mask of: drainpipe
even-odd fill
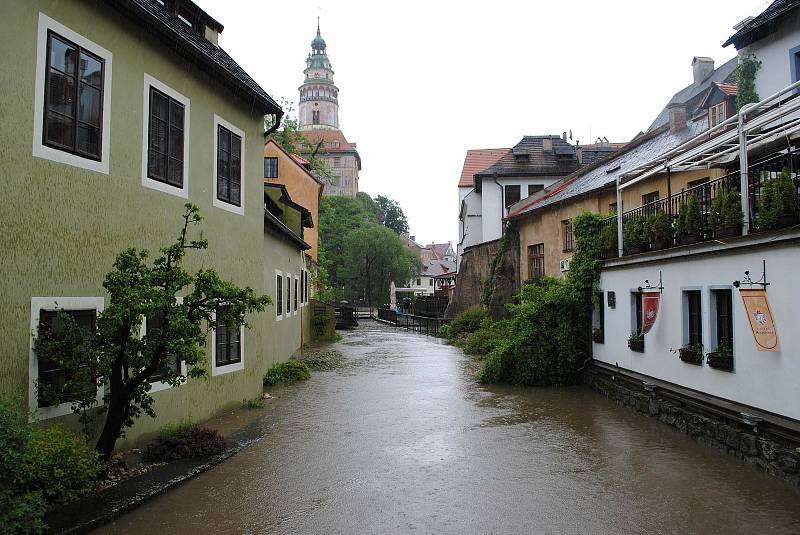
[[[617,214],[617,227],[618,253],[618,257],[623,257],[623,222],[622,215],[623,211],[622,198],[620,187],[620,176],[617,176],[616,183],[616,192]]]
[[[742,231],[743,235],[749,234],[751,225],[750,218],[749,195],[748,158],[746,133],[744,126],[747,110],[753,106],[749,104],[742,107],[739,113],[738,122],[740,171],[740,190],[741,206],[743,217],[743,227]]]
[[[264,132],[264,138],[266,138],[277,130],[280,126],[282,117],[284,112],[280,111],[275,114],[276,119],[274,124],[269,129]]]
[[[500,188],[501,198],[501,235],[502,237],[503,229],[502,221],[506,215],[506,211],[504,195],[504,190],[495,177],[491,178],[495,184]]]

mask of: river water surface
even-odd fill
[[[800,492],[721,453],[698,444],[670,427],[614,403],[584,387],[549,389],[485,387],[474,383],[474,359],[432,338],[367,321],[334,346],[346,356],[343,368],[315,373],[310,381],[281,390],[262,420],[268,436],[237,456],[98,531],[102,533],[576,533],[584,534],[671,533],[800,533]]]

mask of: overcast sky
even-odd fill
[[[256,0],[195,0],[226,27],[219,43],[272,97],[289,99],[295,106],[318,14],[339,93],[340,125],[348,140],[356,142],[363,162],[359,188],[374,196],[382,193],[398,201],[409,218],[411,232],[420,243],[457,241],[457,183],[467,148],[511,147],[526,134],[559,134],[572,129],[574,139],[588,144],[601,135],[612,141],[626,141],[647,127],[674,93],[692,82],[690,61],[696,55],[713,57],[717,66],[736,55],[733,47],[721,48],[737,21],[761,11],[770,3],[764,0],[585,1],[408,1],[402,2],[293,0],[281,3]]]

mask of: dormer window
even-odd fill
[[[713,127],[717,125],[726,120],[727,116],[726,111],[726,102],[724,101],[716,105],[710,107],[708,113],[709,127]]]

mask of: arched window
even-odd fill
[[[319,124],[319,112],[318,110],[314,110],[313,112],[312,110],[312,123],[315,124]]]

